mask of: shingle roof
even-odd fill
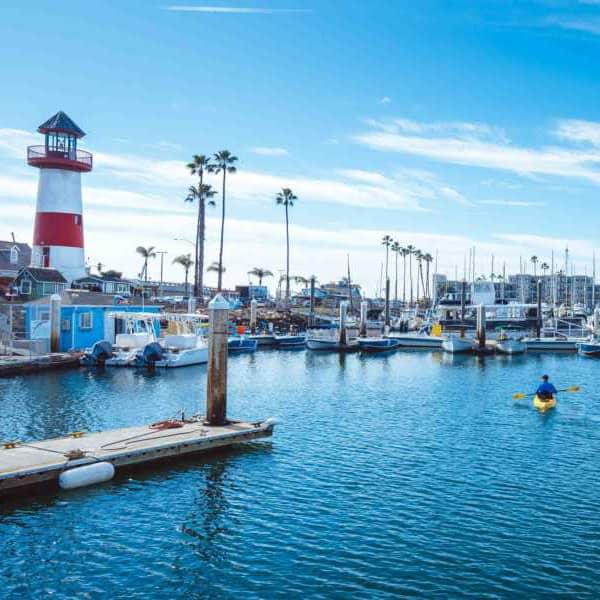
[[[86,135],[84,131],[65,113],[63,111],[59,111],[54,115],[38,127],[38,131],[41,133],[46,133],[50,131],[57,131],[71,133],[79,138]]]
[[[115,306],[116,309],[120,305],[115,302],[115,296],[108,294],[104,294],[97,292],[91,292],[84,290],[66,290],[61,293],[61,304],[64,306]],[[125,305],[129,306],[162,306],[162,305],[147,299],[142,302],[142,298],[129,298]],[[48,296],[26,303],[29,304],[48,304]]]
[[[67,283],[66,279],[63,276],[58,270],[50,268],[26,267],[20,272],[26,271],[29,272],[34,279],[39,282],[50,282]]]
[[[0,271],[16,271],[30,264],[31,260],[31,249],[28,244],[0,240]],[[18,263],[11,263],[11,249],[16,246],[18,250]]]

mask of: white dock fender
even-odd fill
[[[280,423],[280,420],[274,417],[268,417],[263,423],[263,425],[270,427],[272,427]]]
[[[104,461],[66,470],[59,475],[59,486],[63,489],[72,489],[86,486],[111,480],[115,474],[115,469],[113,464],[109,462]]]

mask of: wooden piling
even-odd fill
[[[254,333],[256,329],[257,323],[257,301],[254,297],[250,303],[250,320],[249,324],[251,332]]]
[[[485,305],[481,304],[477,306],[477,337],[478,341],[479,349],[484,350],[486,343],[486,324]]]
[[[360,337],[366,337],[367,335],[368,306],[368,301],[362,301],[360,305],[360,318],[359,333]]]
[[[230,307],[228,301],[219,293],[208,303],[209,316],[208,364],[206,406],[206,417],[208,425],[219,426],[227,424],[226,411],[227,389],[228,332],[227,322]]]
[[[55,353],[60,352],[60,340],[61,318],[61,297],[57,294],[53,294],[50,298],[50,307],[49,311],[50,325],[50,352]]]

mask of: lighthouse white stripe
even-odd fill
[[[82,214],[81,175],[79,172],[57,169],[47,169],[41,168],[39,175],[37,201],[37,212],[62,212],[67,213]]]

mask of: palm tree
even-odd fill
[[[197,298],[203,301],[203,278],[204,256],[205,228],[205,216],[206,200],[215,195],[217,191],[213,191],[210,186],[204,184],[204,174],[208,172],[211,165],[211,159],[205,155],[193,155],[192,161],[186,165],[192,175],[198,175],[199,179],[198,186],[190,186],[188,195],[184,201],[189,202],[198,201],[198,209],[196,229],[195,250],[194,295]],[[215,205],[214,201],[210,200],[207,202],[211,206]]]
[[[385,275],[386,286],[387,286],[388,276],[389,249],[393,242],[393,238],[389,235],[385,235],[382,239],[382,245],[384,245],[386,249]]]
[[[213,261],[207,268],[206,271],[209,272],[214,272],[218,273],[219,280],[221,277],[222,273],[226,271],[226,268],[223,266],[217,261]]]
[[[410,307],[413,303],[413,287],[412,264],[412,257],[417,251],[416,247],[410,244],[405,248],[408,252],[409,260],[409,268],[410,290]]]
[[[535,256],[532,256],[530,260],[533,265],[534,271],[534,278],[536,278],[537,274],[537,269],[538,257],[534,255]]]
[[[277,205],[283,205],[285,208],[286,236],[286,292],[285,296],[286,302],[289,302],[290,296],[290,291],[289,278],[290,280],[289,269],[290,266],[289,261],[290,250],[289,243],[289,208],[294,207],[294,202],[298,199],[289,188],[283,188],[282,191],[277,194],[276,199]]]
[[[268,277],[273,277],[273,273],[269,270],[258,267],[255,267],[247,273],[250,275],[258,278],[259,282],[259,286],[262,286],[262,282],[263,278]]]
[[[545,275],[546,273],[550,268],[550,266],[545,262],[544,262],[540,265],[540,269],[541,269],[543,274]]]
[[[410,253],[407,247],[400,248],[400,253],[403,259],[403,305],[407,304],[406,303],[406,258]]]
[[[395,258],[395,288],[394,299],[397,304],[398,298],[398,258],[401,247],[398,241],[394,241],[391,246],[391,249],[394,254]]]
[[[416,297],[417,305],[419,302],[419,282],[421,283],[423,290],[423,294],[425,289],[423,278],[423,272],[422,268],[423,254],[421,250],[417,250],[415,253],[415,256],[417,264],[417,293]]]
[[[188,280],[189,272],[190,268],[194,265],[194,261],[191,258],[191,254],[186,254],[180,255],[173,259],[172,264],[178,264],[182,266],[185,272],[185,288],[186,296],[189,296],[189,287]]]
[[[237,170],[234,164],[238,161],[237,157],[232,155],[228,150],[223,150],[214,154],[213,158],[215,162],[209,165],[208,171],[215,174],[222,173],[222,207],[221,224],[220,239],[218,281],[217,287],[219,292],[222,288],[222,275],[225,270],[223,266],[224,225],[225,224],[226,192],[226,177],[227,173],[235,173]]]
[[[144,261],[141,273],[140,274],[140,278],[143,278],[146,283],[148,280],[148,259],[156,257],[155,246],[150,246],[146,248],[141,246],[136,247],[136,251],[139,255],[143,257]]]
[[[433,256],[429,253],[427,253],[422,257],[426,264],[426,298],[431,300],[430,287],[430,266],[433,261]]]

